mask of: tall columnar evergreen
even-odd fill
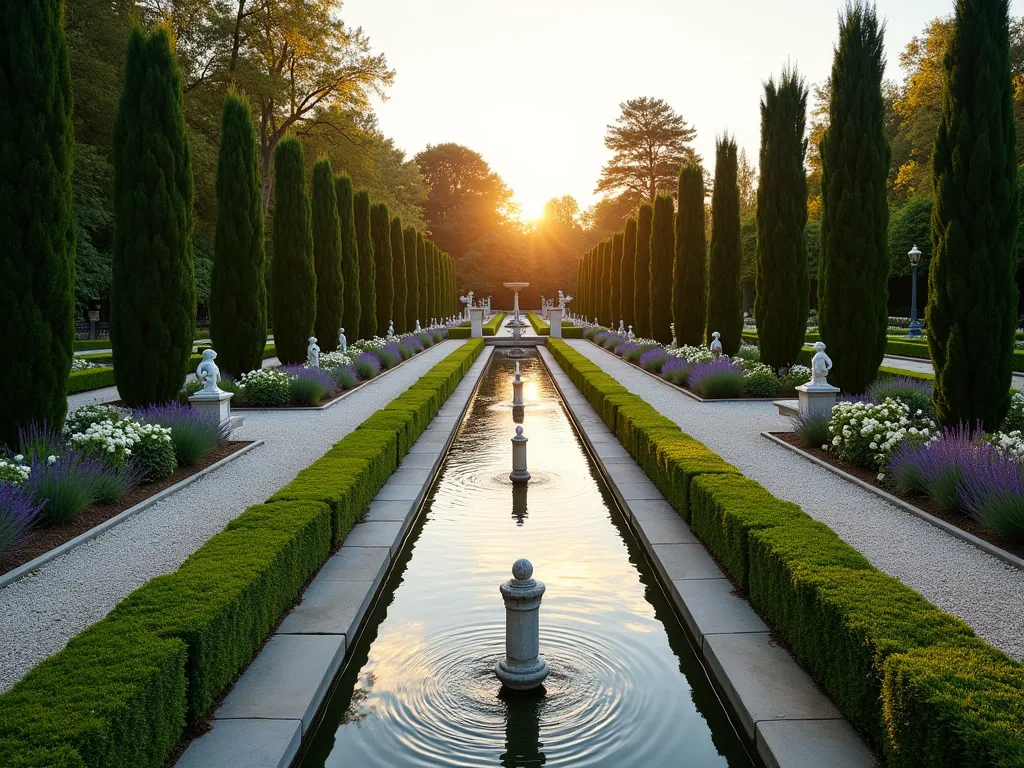
[[[5,242],[0,252],[0,307],[5,321],[0,336],[5,358],[0,375],[0,443],[16,448],[19,426],[44,420],[59,428],[67,412],[66,388],[73,352],[74,322],[75,232],[71,183],[73,158],[72,93],[68,54],[63,25],[63,1],[6,0],[0,23],[0,127],[0,231]]]
[[[598,315],[601,323],[611,328],[612,322],[611,318],[610,289],[611,271],[610,267],[611,257],[611,238],[607,238],[601,242],[599,250],[599,277],[598,281],[599,293],[599,306]]]
[[[366,190],[359,190],[353,196],[354,222],[359,260],[359,292],[361,305],[358,332],[352,336],[361,339],[370,339],[375,335],[377,324],[376,295],[376,274],[373,244],[371,233],[371,206],[369,194]]]
[[[435,264],[435,246],[429,239],[425,244],[426,286],[427,316],[427,322],[436,321],[437,316],[436,305]]]
[[[371,235],[373,244],[375,271],[376,315],[376,334],[384,337],[393,318],[394,294],[393,267],[391,245],[391,227],[389,211],[384,203],[376,203],[371,208]]]
[[[631,216],[626,219],[623,244],[623,256],[619,276],[619,281],[621,298],[620,305],[623,321],[627,328],[636,324],[634,312],[634,275],[637,245],[637,218]]]
[[[314,334],[322,351],[329,352],[337,349],[338,331],[342,326],[344,290],[341,237],[334,178],[329,160],[321,159],[313,166],[312,193],[312,226],[314,263],[316,278],[316,307]]]
[[[576,309],[585,317],[589,317],[590,313],[589,302],[589,281],[591,253],[588,251],[582,256],[580,269],[581,275],[581,286],[578,290],[578,301]]]
[[[442,282],[441,281],[441,253],[436,244],[432,244],[432,270],[433,280],[432,284],[433,290],[434,315],[440,320],[443,315]]]
[[[592,248],[590,257],[589,280],[589,312],[592,319],[596,317],[600,310],[600,243]]]
[[[677,342],[681,345],[701,345],[704,341],[705,335],[707,290],[705,277],[707,254],[705,235],[704,183],[702,169],[696,163],[690,162],[683,166],[679,174],[677,196],[679,209],[675,221],[675,258],[672,281],[672,313]]]
[[[672,284],[675,253],[674,230],[674,207],[672,197],[666,194],[660,194],[655,198],[651,242],[651,257],[649,273],[649,285],[650,300],[649,313],[652,338],[664,344],[670,343],[672,339]]]
[[[757,261],[755,315],[758,330],[761,361],[776,369],[788,366],[795,362],[804,341],[809,301],[809,285],[806,264],[804,230],[807,218],[807,200],[804,156],[806,151],[805,126],[807,91],[806,85],[795,69],[786,69],[777,82],[773,76],[765,85],[765,93],[761,103],[761,139],[759,185],[757,196]]]
[[[418,275],[416,255],[416,229],[410,225],[403,229],[403,249],[405,264],[407,290],[406,299],[406,315],[405,324],[407,332],[413,332],[418,316],[419,298]]]
[[[651,239],[653,220],[653,204],[645,202],[640,205],[638,214],[636,255],[634,261],[634,306],[635,334],[643,338],[650,338],[651,334],[649,309],[650,300]]]
[[[248,101],[233,91],[225,97],[222,113],[222,127],[216,186],[218,207],[210,291],[210,338],[218,355],[217,363],[223,372],[237,375],[261,368],[267,330],[267,308],[264,227],[261,200],[261,180],[258,162],[258,146]]]
[[[408,280],[405,256],[403,227],[400,217],[392,217],[391,226],[391,239],[394,289],[393,312],[393,318],[396,332],[401,334],[409,332],[412,328],[407,325]]]
[[[887,246],[888,208],[887,191],[890,151],[886,135],[886,112],[881,90],[884,71],[884,33],[873,6],[849,5],[840,20],[840,38],[834,57],[828,127],[821,142],[822,180],[821,246],[818,279],[818,321],[820,333],[835,367],[830,382],[848,392],[863,392],[874,379],[885,353],[887,340],[889,256]]]
[[[712,231],[708,269],[707,342],[711,340],[711,333],[719,331],[724,354],[733,355],[739,350],[743,327],[743,301],[741,281],[742,247],[741,241],[740,196],[737,178],[738,170],[737,146],[733,138],[726,134],[717,140],[715,171],[712,200]]]
[[[427,291],[427,285],[429,278],[427,271],[427,259],[426,255],[427,245],[426,241],[421,231],[417,231],[416,252],[417,266],[419,285],[419,300],[418,304],[419,310],[419,319],[423,327],[427,326],[430,320]]]
[[[932,254],[929,271],[929,299],[926,311],[929,347],[935,370],[934,402],[943,424],[982,423],[986,431],[998,429],[1009,407],[1018,294],[1014,279],[1017,263],[1014,248],[1018,224],[1018,200],[1013,90],[1009,54],[1008,8],[1006,0],[957,0],[953,32],[945,58],[945,80],[940,121],[933,154],[933,187],[936,191],[931,224]]]
[[[361,302],[360,297],[361,287],[359,265],[359,252],[355,224],[353,183],[348,176],[342,175],[335,180],[335,189],[338,208],[342,251],[341,261],[344,291],[342,322],[348,338],[354,340],[359,337],[361,324]]]
[[[610,325],[616,328],[618,323],[624,319],[621,308],[622,300],[622,287],[619,279],[623,257],[624,243],[624,233],[620,232],[614,234],[612,238],[611,256],[609,280],[610,304]]]
[[[175,397],[183,385],[191,354],[197,302],[192,247],[193,180],[182,106],[181,72],[172,52],[169,32],[161,26],[148,36],[136,27],[131,33],[125,63],[125,79],[113,137],[115,226],[111,297],[111,344],[115,361],[115,379],[121,399],[130,407],[167,401]]]
[[[305,168],[302,146],[298,138],[288,137],[280,143],[274,152],[275,184],[275,204],[273,218],[273,254],[271,275],[273,287],[273,328],[277,355],[283,364],[301,363],[306,360],[307,340],[313,333],[316,316],[316,276],[314,268],[310,202],[306,191]]]

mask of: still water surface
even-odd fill
[[[364,631],[301,765],[308,768],[447,766],[752,766],[654,575],[621,518],[580,441],[542,362],[535,356],[521,362],[526,414],[513,414],[511,383],[515,363],[496,350],[417,525]],[[541,693],[504,695],[492,669],[504,651],[504,608],[497,586],[511,577],[510,566],[519,557],[528,557],[547,588],[540,611],[541,651],[551,670]],[[524,488],[514,488],[508,479],[515,420],[524,426],[532,481]]]

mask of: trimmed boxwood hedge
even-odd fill
[[[67,395],[107,387],[115,386],[114,371],[113,366],[103,368],[94,368],[70,373],[68,378]]]
[[[72,639],[63,650],[43,661],[0,698],[0,751],[4,766],[76,768],[160,768],[182,736],[187,723],[203,715],[254,656],[282,614],[349,531],[396,468],[402,448],[419,436],[483,349],[483,340],[474,340],[451,353],[385,409],[378,411],[263,504],[252,506],[186,560],[176,572],[153,579],[122,600],[107,617]]]
[[[743,476],[636,395],[628,393],[592,361],[557,339],[548,343],[556,359],[648,476],[654,481],[765,618],[773,622],[801,664],[820,683],[851,723],[886,753],[890,766],[1024,766],[1024,667],[980,640],[965,623],[935,607],[917,592],[872,567],[860,553],[795,504],[777,499],[759,484]]]
[[[483,336],[495,336],[500,328],[505,317],[505,313],[500,312],[483,324],[482,330]],[[471,338],[471,324],[465,321],[462,325],[453,327],[449,329],[449,337],[455,339],[464,339]]]
[[[526,315],[536,334],[542,336],[550,336],[550,323],[531,311]],[[578,326],[567,320],[563,319],[562,324],[562,334],[563,338],[583,339],[583,326]]]

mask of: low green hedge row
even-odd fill
[[[114,371],[113,367],[106,367],[102,368],[94,368],[70,373],[67,385],[67,395],[111,386],[115,386]]]
[[[564,342],[551,340],[548,348],[629,452],[762,613],[786,639],[798,661],[813,675],[852,723],[887,755],[890,766],[1024,766],[1024,667],[977,638],[965,623],[933,606],[917,592],[873,568],[861,554],[795,504],[778,499],[717,456]]]
[[[76,339],[73,343],[73,349],[76,351],[83,351],[103,349],[110,349],[111,345],[110,338],[98,339],[93,340],[87,339]]]
[[[542,336],[550,336],[550,323],[534,313],[529,311],[528,318],[536,334]],[[575,338],[582,339],[584,330],[582,326],[578,326],[571,322],[563,319],[562,324],[562,334],[563,338]]]
[[[188,558],[176,572],[151,580],[120,602],[109,615],[71,640],[63,650],[40,663],[0,699],[0,752],[3,766],[82,768],[160,768],[181,738],[187,723],[202,716],[251,660],[280,617],[345,536],[397,466],[398,460],[423,430],[483,349],[483,340],[474,340],[449,355],[398,398],[368,419],[263,504],[252,506]]]
[[[502,322],[506,315],[502,311],[493,316],[490,320],[483,324],[482,330],[483,336],[495,336],[500,328]],[[466,339],[471,338],[471,324],[465,321],[463,324],[449,329],[449,338],[456,339]]]

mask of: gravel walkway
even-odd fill
[[[759,432],[788,430],[791,423],[768,402],[701,404],[587,341],[570,340],[569,344],[708,447],[779,497],[799,504],[806,512],[834,529],[843,539],[863,553],[877,568],[911,586],[939,607],[963,619],[984,639],[1017,659],[1024,661],[1024,572],[1003,563],[793,453],[762,438]]]
[[[64,647],[69,639],[104,616],[125,596],[155,576],[174,571],[192,553],[250,505],[263,502],[373,413],[402,393],[426,371],[461,345],[461,341],[446,341],[409,360],[401,368],[359,388],[341,402],[326,411],[247,411],[244,426],[232,435],[239,440],[263,439],[265,444],[98,537],[43,566],[38,576],[24,578],[0,590],[0,692],[8,689],[34,665]]]

